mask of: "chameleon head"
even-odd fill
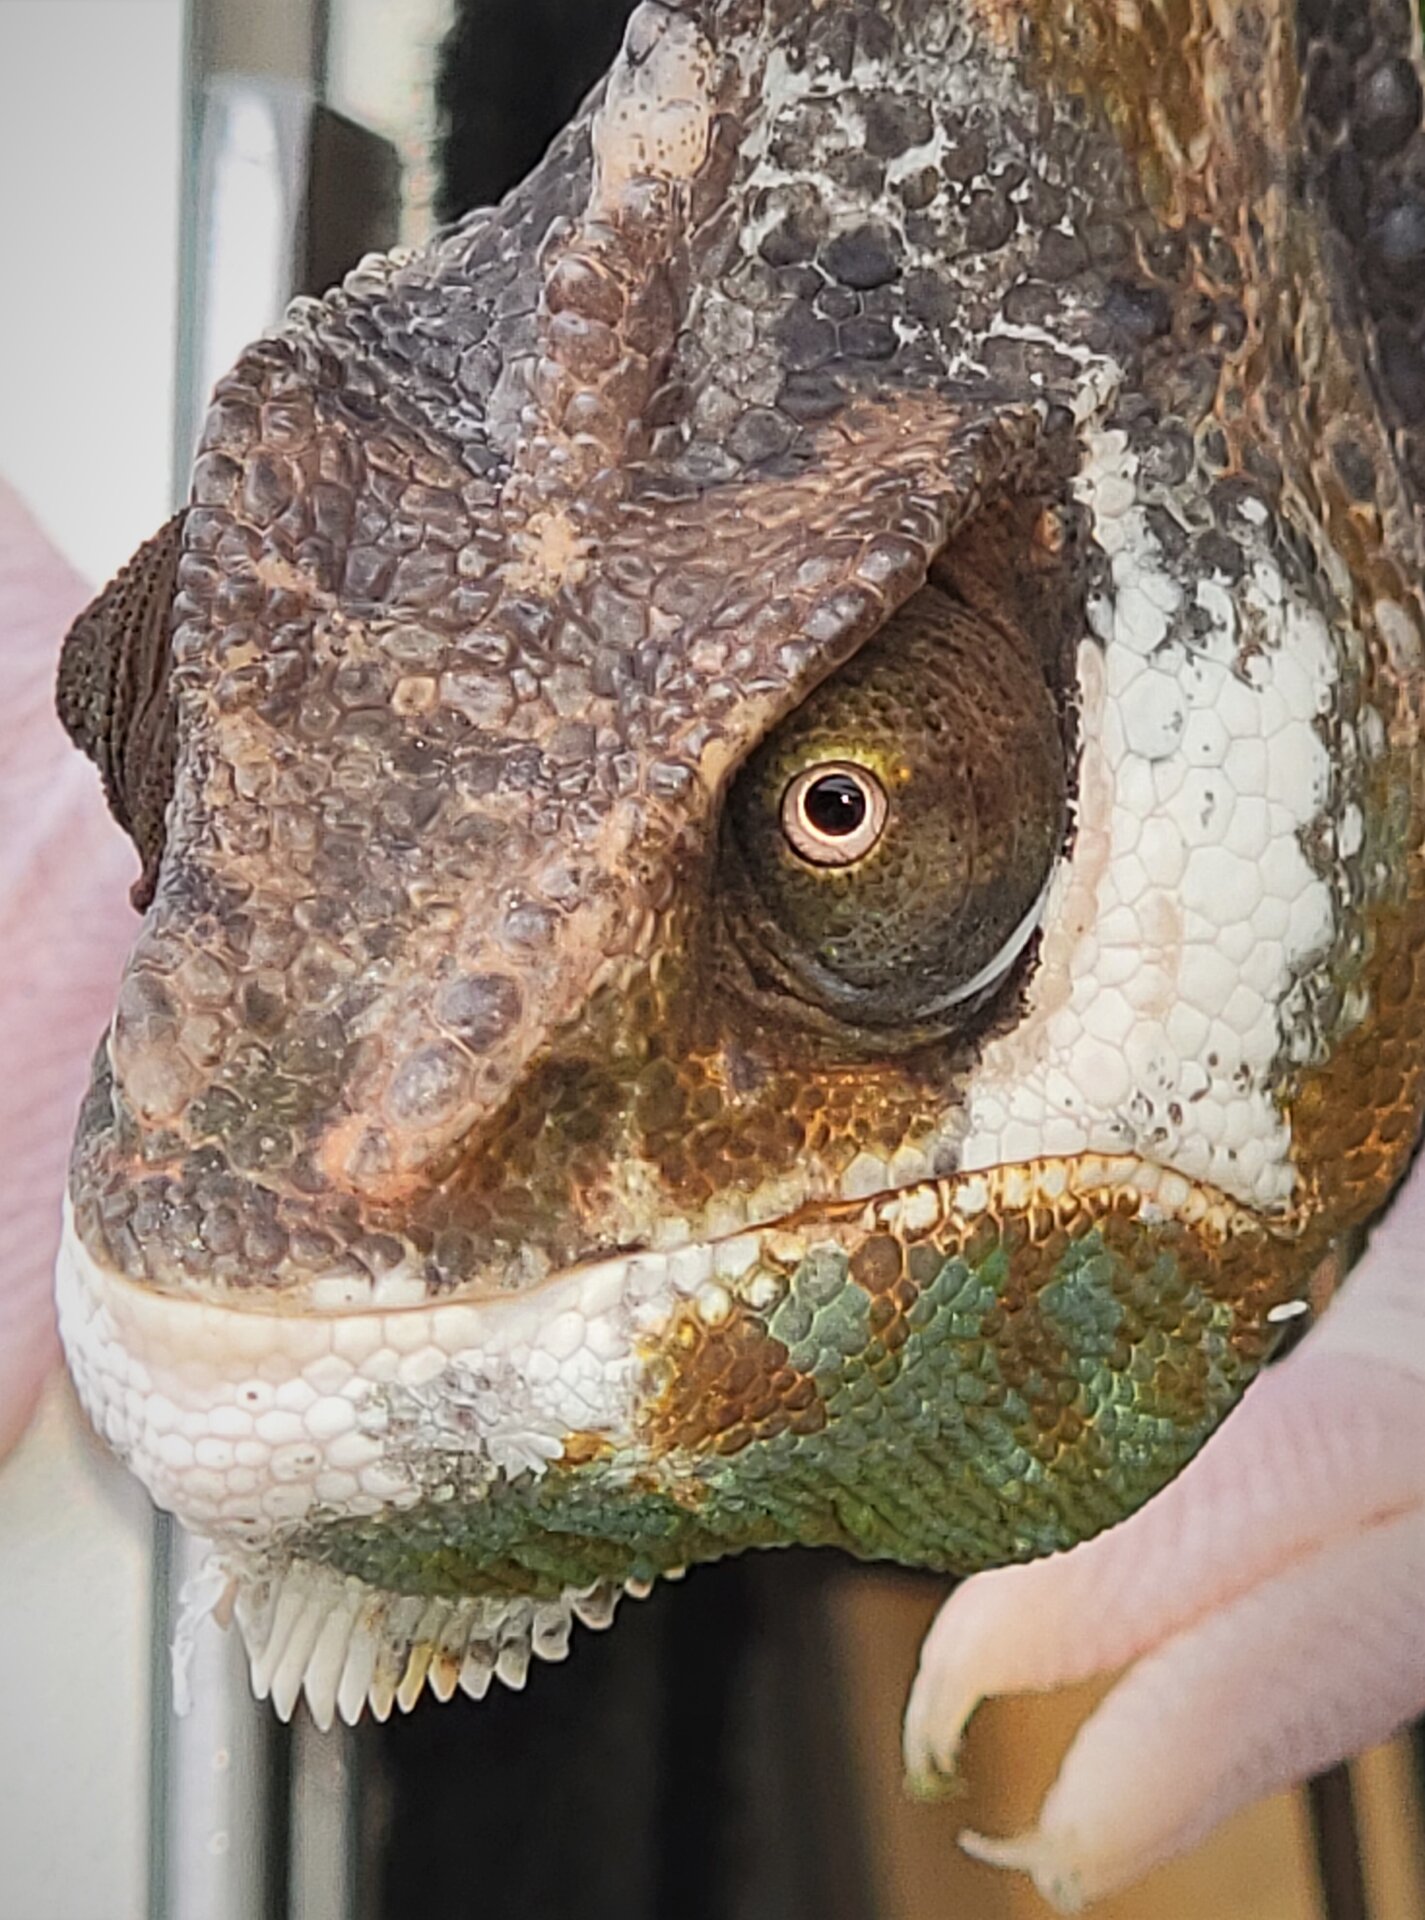
[[[511,1678],[633,1583],[714,1554],[799,1539],[958,1570],[1061,1548],[1127,1513],[1175,1472],[1244,1388],[1318,1261],[1386,1195],[1417,1127],[1422,877],[1407,679],[1421,614],[1394,565],[1409,524],[1365,335],[1326,336],[1307,296],[1331,274],[1310,209],[1281,186],[1296,104],[1291,47],[1188,36],[1150,86],[1124,10],[1090,5],[1072,47],[1041,8],[1011,45],[992,5],[754,6],[640,7],[605,91],[522,189],[408,257],[372,260],[246,353],[215,394],[187,508],[93,606],[66,643],[60,704],[143,854],[146,915],[78,1128],[58,1281],[69,1362],[95,1421],[163,1504],[217,1544],[263,1688],[327,1716]],[[1333,412],[1334,452],[1294,373],[1308,335]],[[1341,477],[1345,434],[1373,489],[1369,517]]]

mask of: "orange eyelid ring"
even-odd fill
[[[781,827],[792,849],[809,864],[829,868],[846,867],[864,858],[882,837],[889,812],[889,801],[880,780],[866,768],[850,761],[825,761],[805,769],[788,784],[781,803]]]

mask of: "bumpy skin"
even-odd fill
[[[1205,5],[703,2],[640,8],[606,90],[511,200],[401,261],[374,260],[247,353],[217,391],[182,528],[168,685],[177,762],[161,866],[76,1142],[59,1294],[71,1365],[98,1423],[163,1502],[217,1542],[264,1689],[347,1712],[514,1677],[627,1582],[747,1545],[806,1540],[958,1571],[1064,1548],[1127,1514],[1178,1472],[1262,1364],[1284,1314],[1390,1192],[1417,1135],[1423,1050],[1413,279],[1382,232],[1415,145],[1414,26],[1404,9],[1362,10],[1350,49],[1322,45],[1313,9],[1257,8],[1227,32]],[[870,998],[801,951],[821,909],[746,885],[757,781],[827,701],[839,753],[878,756],[905,697],[837,673],[868,642],[925,667],[905,763],[933,761],[927,728],[985,789],[965,897],[1038,901],[985,975],[969,933],[926,959],[925,819],[901,809],[867,898]],[[132,582],[70,642],[65,687],[102,687],[93,650],[133,645]],[[104,703],[78,699],[75,732],[116,766]],[[939,594],[970,643],[935,659]],[[1334,224],[1343,171],[1370,213]],[[1342,101],[1314,75],[1355,61]],[[1020,793],[1022,835],[994,810]]]
[[[984,1695],[1057,1686],[1096,1674],[1120,1676],[1077,1735],[1032,1830],[1007,1839],[961,1838],[981,1858],[1028,1871],[1055,1906],[1072,1912],[1194,1845],[1232,1811],[1389,1737],[1425,1707],[1425,1305],[1419,1270],[1425,1170],[1419,1162],[1325,1317],[1281,1364],[1268,1371],[1175,1483],[1128,1521],[1063,1555],[979,1575],[952,1594],[927,1638],[906,1718],[906,1757],[912,1781],[928,1789],[952,1771],[963,1726]]]

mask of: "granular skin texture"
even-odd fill
[[[1419,494],[1425,421],[1425,133],[1418,23],[1405,5],[1210,7],[1205,0],[690,1],[639,6],[609,80],[524,184],[407,257],[373,258],[245,353],[215,391],[185,512],[74,628],[61,667],[61,707],[141,849],[149,900],[73,1150],[65,1337],[100,1428],[267,1605],[292,1567],[333,1568],[382,1596],[387,1667],[418,1655],[416,1595],[548,1602],[741,1548],[802,1540],[957,1571],[1063,1548],[1124,1516],[1180,1469],[1265,1361],[1283,1315],[1390,1195],[1419,1133],[1425,1022]],[[882,837],[852,864],[808,864],[785,835],[786,797],[805,770],[851,762],[888,798]]]

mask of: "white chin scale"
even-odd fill
[[[442,1699],[459,1688],[479,1698],[493,1678],[522,1686],[530,1657],[563,1658],[573,1620],[607,1625],[620,1591],[606,1584],[544,1600],[483,1596],[448,1600],[392,1594],[298,1557],[298,1538],[325,1524],[403,1511],[430,1499],[476,1497],[498,1477],[543,1472],[575,1431],[627,1438],[634,1422],[639,1340],[712,1281],[717,1254],[707,1246],[613,1260],[558,1276],[530,1294],[490,1300],[400,1304],[325,1314],[223,1304],[155,1291],[100,1267],[79,1241],[67,1201],[56,1279],[60,1327],[70,1369],[92,1423],[162,1506],[215,1548],[210,1567],[191,1592],[179,1650],[205,1617],[235,1618],[251,1657],[254,1689],[287,1716],[303,1692],[318,1723],[412,1705],[427,1684]]]
[[[296,1558],[279,1567],[264,1564],[272,1557],[216,1553],[187,1588],[173,1646],[174,1706],[181,1715],[188,1707],[187,1669],[196,1635],[210,1619],[235,1620],[248,1654],[253,1691],[287,1721],[303,1696],[316,1725],[325,1732],[338,1717],[353,1726],[367,1709],[383,1723],[396,1707],[408,1713],[426,1689],[443,1702],[458,1690],[479,1701],[495,1679],[516,1691],[524,1687],[532,1658],[558,1662],[566,1656],[574,1622],[599,1629],[610,1625],[623,1590],[609,1582],[547,1600],[494,1596],[434,1598],[386,1593],[330,1568]],[[645,1583],[629,1583],[626,1590],[639,1598],[649,1590]]]

